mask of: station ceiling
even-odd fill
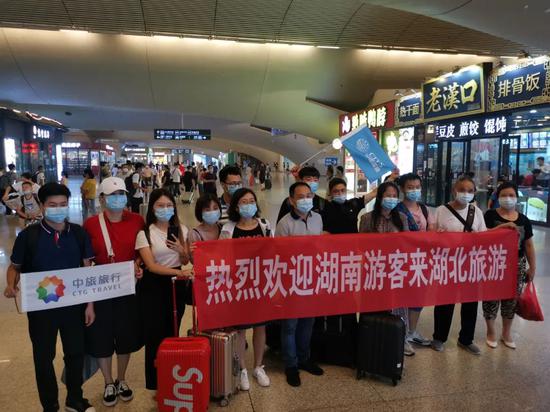
[[[550,5],[543,1],[518,2],[513,0],[455,1],[258,0],[26,0],[14,1],[0,0],[0,102],[54,117],[72,128],[97,132],[117,130],[120,139],[132,140],[132,134],[146,140],[153,128],[212,128],[215,138],[273,149],[273,137],[249,125],[277,128],[327,142],[337,135],[338,113],[367,107],[377,90],[418,88],[424,79],[459,66],[512,58],[522,51],[534,55],[547,52],[550,27]],[[291,149],[286,155],[299,161],[307,153],[293,153]],[[76,29],[88,32],[64,31],[59,29]]]

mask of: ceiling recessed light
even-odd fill
[[[517,115],[516,118],[517,119],[522,119],[522,116],[521,115]]]
[[[531,109],[533,110],[530,110],[531,115],[532,114],[537,113],[537,110],[535,109]]]

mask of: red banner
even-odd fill
[[[244,238],[197,243],[194,262],[195,270],[194,294],[197,307],[199,327],[203,330],[282,319],[385,310],[400,307],[415,307],[474,301],[514,298],[516,291],[518,256],[518,235],[514,230],[503,230],[479,233],[425,233],[415,232],[384,234],[359,234],[269,238]]]

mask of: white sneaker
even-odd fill
[[[241,370],[240,381],[240,390],[243,391],[247,391],[250,389],[250,385],[247,371],[248,370],[245,369]]]
[[[264,369],[264,368],[263,364],[262,366],[256,367],[253,372],[253,376],[257,379],[258,384],[263,387],[267,387],[270,386],[270,380],[266,373]]]
[[[405,341],[404,346],[404,355],[407,356],[413,356],[415,355],[415,351],[414,350],[409,342]]]

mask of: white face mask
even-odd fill
[[[468,204],[473,200],[474,196],[474,194],[472,193],[462,192],[458,192],[456,195],[456,200],[463,205],[467,205]]]
[[[499,203],[504,209],[511,210],[515,209],[515,208],[517,204],[517,198],[515,197],[511,197],[505,196],[507,197],[501,197],[498,199]]]

